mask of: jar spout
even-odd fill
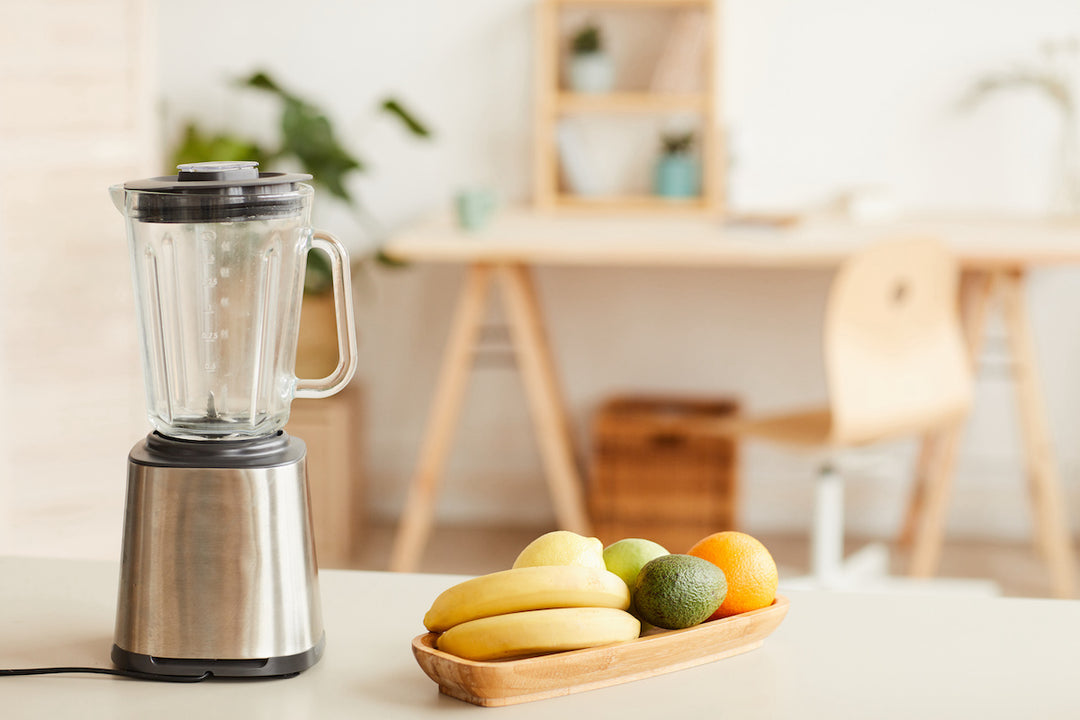
[[[118,184],[109,187],[110,196],[114,205],[120,213],[126,215],[126,190],[122,184]]]

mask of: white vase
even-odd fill
[[[1080,217],[1080,140],[1078,134],[1077,118],[1072,112],[1063,113],[1059,148],[1054,165],[1053,194],[1050,210],[1053,216],[1068,218]]]
[[[574,92],[595,94],[610,92],[614,86],[615,72],[614,64],[610,56],[604,52],[595,52],[591,53],[571,55],[569,66],[569,85]]]

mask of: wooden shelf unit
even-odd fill
[[[622,7],[626,6],[635,7],[659,7],[663,8],[680,7],[700,7],[707,3],[703,0],[549,0],[552,4],[573,7]]]
[[[650,195],[582,196],[561,192],[554,196],[552,207],[559,210],[587,212],[596,211],[609,211],[623,213],[635,213],[640,212],[653,213],[657,212],[699,214],[710,210],[705,197],[683,198],[669,198]]]
[[[712,98],[707,93],[660,93],[638,92],[615,92],[603,95],[579,94],[560,90],[556,96],[555,105],[556,115],[562,115],[572,113],[596,113],[600,114],[645,113],[657,114],[674,113],[705,113]]]
[[[604,213],[634,212],[720,214],[723,208],[723,169],[726,165],[725,150],[719,123],[719,74],[717,45],[720,35],[718,0],[541,0],[537,3],[535,85],[534,199],[537,209],[548,211],[596,211]],[[705,26],[701,74],[702,86],[698,92],[618,89],[604,94],[575,93],[563,87],[560,80],[560,60],[567,38],[560,35],[560,12],[582,8],[613,12],[631,12],[644,8],[669,10],[673,12],[698,11]],[[671,198],[633,193],[625,195],[576,195],[564,188],[557,136],[560,121],[568,117],[590,116],[610,116],[613,123],[626,116],[695,116],[698,121],[696,136],[701,169],[701,194],[694,198]]]

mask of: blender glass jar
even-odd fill
[[[340,390],[350,380],[356,365],[347,255],[336,239],[309,227],[313,189],[302,182],[308,175],[258,172],[256,163],[201,163],[181,166],[178,176],[130,182],[112,189],[115,202],[126,216],[149,418],[155,429],[166,436],[193,439],[265,436],[285,427],[293,397],[324,397]],[[328,378],[313,380],[296,379],[294,371],[307,253],[313,246],[329,254],[333,271],[338,327],[339,365]]]

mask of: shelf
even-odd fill
[[[595,214],[718,215],[723,212],[725,149],[720,124],[719,54],[716,46],[722,36],[718,6],[721,0],[536,0],[537,35],[534,62],[536,100],[533,104],[536,131],[533,168],[536,207],[553,212]],[[621,169],[610,156],[627,134],[603,132],[608,126],[631,132],[647,131],[660,137],[664,121],[685,115],[695,134],[695,154],[700,164],[700,197],[673,199],[650,195],[645,184],[632,185],[627,178],[614,177],[607,196],[573,195],[569,189],[594,187],[580,181],[590,174],[590,164],[598,164],[600,176],[631,172],[629,165]],[[590,20],[622,34],[627,43],[643,43],[636,56],[632,46],[619,56],[621,88],[634,88],[598,94],[573,92],[562,80],[567,70],[568,41],[576,27]],[[640,146],[629,143],[629,152],[639,152]]]
[[[707,208],[707,201],[704,197],[681,198],[671,198],[649,195],[585,196],[559,194],[554,197],[555,207],[561,210],[600,212],[606,211],[617,212],[662,212],[683,211],[693,213],[698,213]]]
[[[578,7],[601,6],[658,7],[662,8],[683,7],[706,7],[715,0],[552,0],[554,5]]]
[[[701,113],[706,111],[712,96],[704,93],[671,93],[621,92],[601,94],[583,94],[563,91],[556,95],[555,112],[560,114],[573,113],[642,113],[665,114],[680,112],[692,112]]]

